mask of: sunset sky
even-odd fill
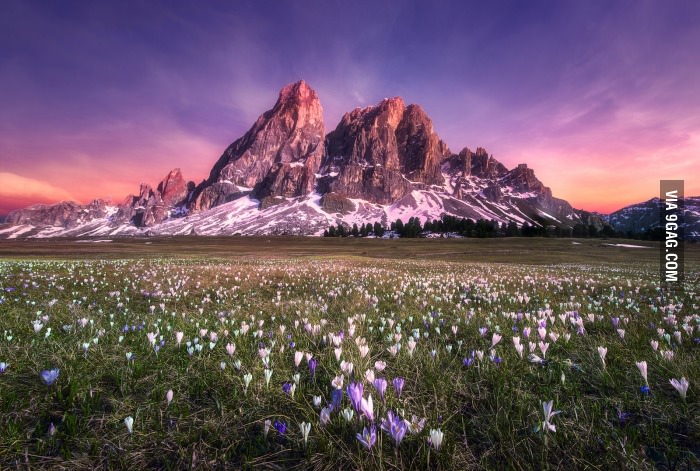
[[[186,179],[202,180],[225,148],[244,133],[261,113],[273,106],[280,87],[303,78],[318,92],[324,109],[327,132],[333,129],[344,112],[396,95],[422,106],[433,120],[435,130],[454,151],[482,146],[509,168],[525,161],[554,193],[578,208],[607,212],[657,196],[659,179],[686,179],[686,195],[700,195],[700,3],[696,1],[494,1],[412,2],[346,1],[117,1],[7,1],[3,2],[0,29],[0,214],[34,203],[111,197],[120,202],[142,182],[156,184],[171,168],[180,167]]]

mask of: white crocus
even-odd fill
[[[556,426],[550,422],[554,415],[560,413],[560,411],[553,411],[553,400],[549,400],[551,401],[545,402],[543,400],[542,404],[544,413],[544,420],[542,424],[542,430],[549,430],[556,433]]]
[[[311,424],[307,422],[301,422],[299,426],[301,432],[303,436],[304,442],[304,444],[306,444],[308,440],[308,436],[310,432],[311,428]]]
[[[444,433],[439,429],[431,429],[429,435],[428,441],[436,450],[440,450],[443,439]]]
[[[607,348],[603,347],[604,346],[600,346],[598,347],[598,351],[604,370],[606,366],[605,359],[607,352]]]
[[[638,367],[639,371],[645,382],[648,386],[647,371],[647,362],[645,361],[639,361],[641,362],[636,362],[636,366]]]
[[[127,428],[128,432],[131,434],[133,430],[133,425],[134,421],[133,417],[129,416],[124,419],[124,423]]]
[[[686,399],[687,391],[689,387],[689,381],[683,376],[680,380],[674,379],[670,379],[670,383],[678,392],[681,396],[684,401]]]

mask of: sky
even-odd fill
[[[200,182],[226,147],[248,130],[258,116],[273,106],[283,85],[303,79],[319,93],[327,132],[334,128],[345,111],[375,104],[385,97],[402,96],[407,103],[419,103],[433,120],[434,129],[455,154],[465,147],[483,147],[509,168],[525,162],[556,197],[567,199],[576,208],[606,213],[659,195],[659,179],[685,179],[685,195],[700,195],[700,9],[698,1],[347,1],[66,1],[4,0],[0,17],[0,214],[35,203],[49,203],[69,199],[85,203],[98,196],[120,202],[143,182],[154,185],[173,168],[181,168],[186,179]]]

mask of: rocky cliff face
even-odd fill
[[[384,99],[379,105],[356,110],[345,114],[336,129],[326,137],[327,152],[321,167],[323,178],[319,183],[319,192],[332,193],[349,198],[357,198],[380,204],[387,204],[400,198],[410,192],[413,188],[442,183],[440,168],[441,161],[449,154],[449,150],[433,130],[432,121],[418,105],[406,106],[401,98]]]
[[[167,176],[158,184],[155,190],[149,185],[142,182],[138,195],[129,195],[118,209],[113,219],[116,222],[128,221],[138,227],[149,227],[161,222],[186,205],[194,188],[193,182],[186,182],[181,174],[181,170],[177,168],[169,172]]]
[[[241,138],[230,145],[214,166],[208,179],[198,186],[192,207],[196,210],[204,210],[237,198],[251,191],[259,199],[274,197],[294,197],[308,194],[314,189],[315,178],[324,152],[324,129],[322,108],[316,93],[302,80],[283,88],[274,107],[261,115],[249,131]]]

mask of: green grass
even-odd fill
[[[700,449],[698,251],[693,245],[686,250],[686,282],[682,289],[670,293],[658,284],[658,250],[606,247],[598,240],[558,240],[546,239],[414,241],[277,238],[176,238],[87,243],[71,241],[1,241],[0,249],[0,361],[10,365],[0,376],[0,468],[93,468],[442,469],[699,469]],[[399,446],[377,426],[377,444],[368,452],[354,436],[369,423],[356,412],[349,423],[335,410],[324,426],[312,397],[321,396],[324,407],[331,399],[331,380],[342,373],[329,335],[344,331],[341,359],[353,363],[353,373],[344,377],[344,390],[350,381],[364,382],[364,397],[372,393],[377,423],[391,409],[406,418],[425,418],[423,431],[407,435]],[[533,342],[540,321],[547,322],[546,365],[528,361],[529,345],[522,331],[529,326]],[[387,366],[374,374],[389,381],[384,402],[363,376],[379,360]],[[556,433],[536,429],[543,421],[542,401],[554,400]],[[305,360],[294,366],[294,351],[310,352],[319,364],[312,377]],[[270,348],[271,383],[266,387],[259,348]],[[38,374],[54,366],[61,371],[57,383],[46,387]],[[683,377],[691,381],[685,402],[668,381]],[[442,447],[437,451],[427,440],[430,428],[445,432]],[[644,382],[635,361],[647,361],[650,394],[639,391]],[[287,433],[265,432],[265,420],[287,422]],[[294,397],[285,394],[281,386],[300,374]],[[165,342],[156,353],[146,337],[152,331]],[[370,354],[362,358],[354,338],[365,338]],[[500,363],[489,358],[493,332],[503,335],[493,350]],[[400,398],[390,383],[398,376],[406,379]],[[312,423],[308,441],[304,445],[299,423]],[[202,349],[189,354],[185,343],[196,338]],[[525,345],[522,359],[512,344],[514,335]],[[582,317],[585,334],[578,334],[574,318]],[[608,349],[604,368],[598,353],[599,345]],[[408,338],[417,335],[414,353],[409,355]],[[134,417],[133,433],[129,433],[123,419]],[[246,391],[242,377],[248,372],[254,377]],[[237,346],[232,357],[225,350],[228,342]],[[178,330],[185,334],[181,346],[175,342]],[[43,325],[37,333],[31,323],[37,318]],[[352,407],[346,393],[340,409]],[[168,389],[175,393],[171,405],[165,399]],[[218,340],[210,346],[210,331],[216,331]],[[401,344],[395,357],[388,349]]]

